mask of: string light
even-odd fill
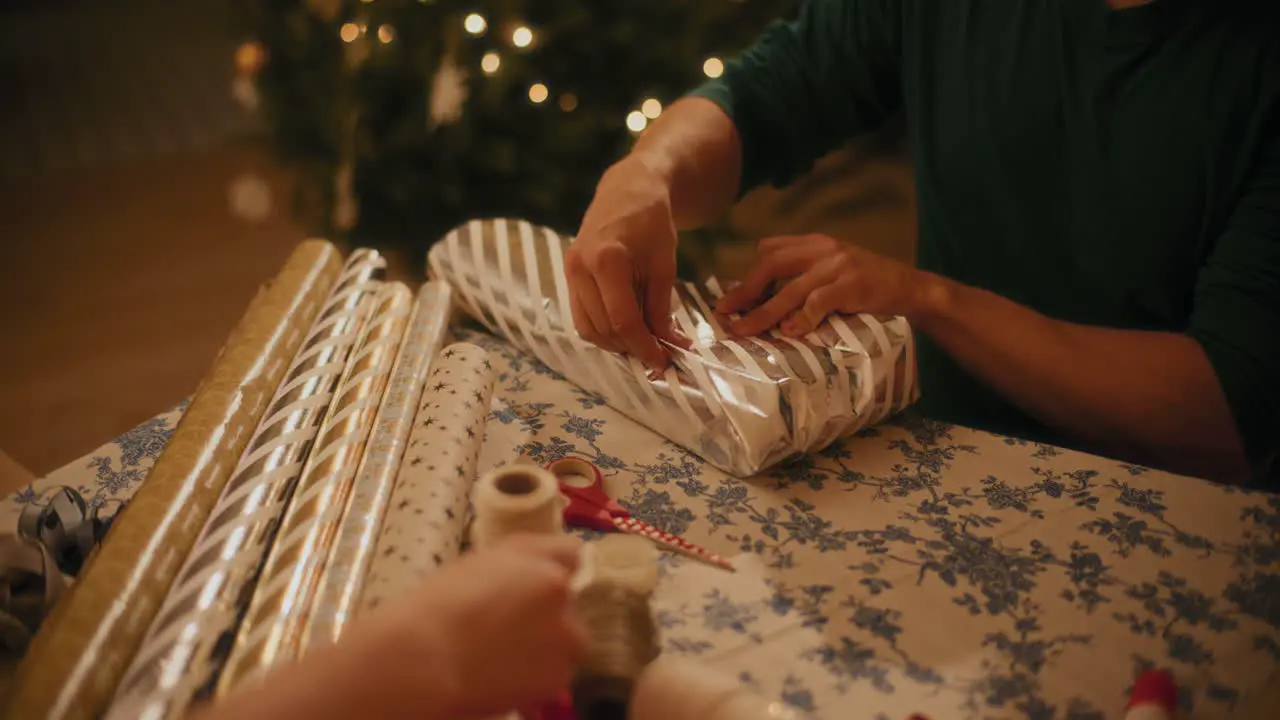
[[[484,17],[475,13],[466,16],[464,20],[464,29],[473,36],[478,36],[484,33],[487,28],[487,23]]]
[[[254,41],[249,41],[239,45],[234,54],[234,63],[237,71],[242,74],[256,74],[266,61],[266,51],[261,43]]]
[[[388,24],[384,24],[378,27],[377,35],[380,41],[385,44],[391,43],[395,37],[395,32],[393,27]]]
[[[523,26],[516,27],[512,34],[512,41],[515,46],[521,48],[529,47],[533,40],[533,33],[530,28]]]
[[[340,36],[342,40],[348,43],[354,42],[360,36],[360,29],[355,23],[345,23],[340,30]]]
[[[648,122],[644,114],[639,111],[631,111],[626,118],[626,124],[629,130],[635,133],[638,133],[644,130]]]
[[[491,75],[497,72],[500,66],[500,56],[495,52],[487,52],[482,56],[481,63],[481,68],[484,73]]]
[[[649,98],[644,101],[641,106],[641,112],[648,120],[656,119],[662,113],[662,105],[657,99]]]
[[[578,102],[576,95],[569,93],[565,93],[559,97],[559,107],[566,112],[570,112],[577,108]]]
[[[535,104],[539,104],[543,102],[548,98],[549,92],[547,86],[541,83],[536,83],[530,87],[528,95],[530,100]]]
[[[703,64],[703,71],[706,76],[713,79],[721,76],[724,71],[724,64],[719,58],[713,57],[708,57]]]

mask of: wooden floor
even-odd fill
[[[0,289],[0,334],[6,350],[0,354],[0,447],[35,473],[45,473],[175,403],[191,392],[260,283],[274,273],[302,234],[280,211],[263,223],[239,221],[226,210],[230,181],[251,168],[266,168],[252,148],[230,147],[197,155],[173,157],[120,169],[93,170],[0,187],[0,266],[5,270]],[[284,188],[280,173],[265,173]]]

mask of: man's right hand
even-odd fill
[[[631,354],[652,368],[663,368],[670,361],[660,341],[688,348],[688,340],[676,329],[671,312],[672,291],[676,277],[677,232],[672,212],[669,183],[640,157],[634,154],[618,162],[603,175],[577,237],[565,256],[573,321],[580,336],[606,350]]]

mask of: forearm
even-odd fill
[[[217,704],[204,707],[192,714],[193,720],[273,720],[278,718],[341,719],[356,717],[409,718],[416,720],[446,720],[438,712],[449,703],[446,687],[435,693],[424,687],[444,674],[431,671],[431,659],[422,657],[416,645],[380,627],[364,627],[361,634],[338,645],[321,648],[298,662],[276,668],[260,683],[242,688]],[[413,698],[435,697],[438,701],[427,707]]]
[[[992,293],[924,273],[919,311],[908,318],[967,370],[1038,420],[1103,452],[1140,456],[1136,460],[1182,473],[1233,482],[1245,482],[1250,475],[1241,440],[1214,371],[1199,344],[1183,334],[1119,330],[1079,325],[1055,320]]]
[[[678,230],[695,228],[714,220],[726,212],[736,199],[741,182],[742,152],[739,136],[733,122],[714,102],[691,96],[675,102],[646,130],[624,162],[641,162],[660,175],[669,186],[672,211]]]

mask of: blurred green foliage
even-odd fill
[[[635,136],[625,121],[649,97],[666,104],[703,81],[706,58],[730,56],[745,47],[769,21],[794,13],[801,0],[596,0],[238,0],[236,15],[243,38],[261,42],[268,58],[256,76],[264,117],[280,158],[302,171],[297,212],[312,232],[334,236],[342,232],[332,224],[343,167],[351,169],[350,189],[359,204],[358,222],[348,231],[353,242],[425,248],[449,228],[474,217],[519,216],[572,233],[591,198],[598,175],[627,150]],[[468,32],[465,19],[473,13],[485,19],[483,32]],[[517,48],[514,31],[524,26],[532,32],[532,43]],[[497,57],[497,70],[484,73],[485,56]],[[545,101],[535,89],[536,83],[547,87]]]

